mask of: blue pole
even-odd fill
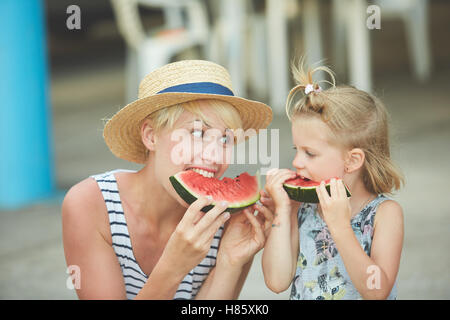
[[[16,209],[50,196],[54,190],[54,176],[53,151],[51,139],[51,115],[48,97],[48,78],[44,12],[43,3],[39,0],[0,0],[0,209]]]

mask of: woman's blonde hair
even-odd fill
[[[390,158],[389,127],[389,116],[383,103],[373,95],[350,86],[336,86],[334,74],[328,67],[320,66],[306,71],[302,60],[298,66],[292,65],[294,79],[298,85],[291,90],[287,100],[286,109],[288,117],[291,121],[298,116],[315,117],[320,117],[332,131],[333,135],[330,142],[348,149],[359,148],[363,150],[365,157],[362,173],[363,182],[368,191],[374,193],[390,193],[394,190],[398,190],[404,182],[403,175]],[[324,81],[313,82],[313,75],[319,71],[323,71],[331,77],[332,82]],[[326,82],[332,85],[329,89],[324,90],[319,87],[320,82]],[[294,101],[296,95],[303,91],[303,95],[300,100]],[[310,93],[304,94],[307,85],[310,89]]]
[[[207,125],[209,125],[207,117],[202,112],[201,108],[206,106],[216,112],[227,128],[234,129],[242,128],[242,121],[238,111],[230,104],[224,101],[211,99],[202,99],[198,100],[190,101],[163,108],[148,115],[142,122],[146,119],[150,119],[152,123],[152,126],[155,132],[160,132],[162,129],[167,128],[171,129],[177,120],[184,111],[187,111],[197,116]],[[149,153],[147,149],[147,158]]]

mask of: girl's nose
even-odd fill
[[[304,167],[304,163],[302,159],[301,158],[298,153],[297,153],[292,162],[293,167],[297,169],[303,169]]]

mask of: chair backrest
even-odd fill
[[[165,24],[165,29],[176,29],[183,28],[193,37],[197,39],[206,39],[208,32],[208,21],[205,8],[199,0],[111,0],[112,6],[116,16],[118,27],[128,46],[137,49],[147,36],[143,26],[138,7],[139,5],[156,8],[162,8],[164,12]],[[187,14],[183,17],[183,11]]]

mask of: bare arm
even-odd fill
[[[100,214],[104,211],[106,216],[106,210],[101,202],[101,194],[96,185],[96,182],[91,179],[87,179],[71,188],[65,197],[62,208],[63,241],[66,260],[68,266],[75,265],[79,267],[80,273],[80,283],[81,287],[77,290],[77,294],[80,299],[126,299],[125,288],[120,267],[112,247],[105,239],[101,231],[101,225],[102,221]],[[102,222],[107,223],[106,218]]]
[[[299,248],[297,215],[289,212],[283,212],[283,208],[276,211],[277,213],[273,222],[273,227],[270,233],[265,246],[262,259],[262,265],[265,281],[268,288],[274,292],[280,293],[288,289],[295,274]]]
[[[219,248],[216,265],[205,282],[196,298],[199,299],[237,299],[240,293],[251,266],[255,254],[263,247],[265,241],[264,230],[263,232],[264,218],[261,222],[255,217],[250,209],[246,209],[241,213],[233,215],[225,229]]]
[[[62,207],[64,249],[67,265],[77,265],[81,272],[81,288],[77,290],[78,298],[83,299],[126,299],[126,292],[123,277],[116,255],[112,247],[106,208],[100,191],[95,181],[89,178],[71,188],[65,198]],[[135,299],[173,299],[179,284],[192,267],[198,264],[208,251],[211,240],[219,227],[226,221],[227,217],[221,214],[224,208],[218,205],[194,225],[199,210],[210,202],[202,198],[193,203],[189,208],[167,244],[160,259],[155,266],[147,282],[137,295]]]
[[[351,227],[330,231],[339,252],[343,260],[346,269],[355,287],[364,299],[386,299],[389,295],[395,282],[399,267],[403,240],[403,215],[401,207],[394,201],[384,201],[379,207],[377,211],[371,253],[370,257],[366,254],[357,240]]]
[[[274,219],[272,223],[272,227],[265,246],[262,259],[262,265],[265,281],[268,288],[274,292],[279,293],[285,291],[290,285],[295,274],[299,247],[298,234],[298,225],[296,212],[299,205],[293,205],[287,194],[283,188],[283,182],[295,176],[295,172],[285,169],[271,171],[274,173],[267,176],[266,189],[273,200],[275,205]]]
[[[244,284],[252,263],[253,259],[240,268],[217,266],[212,269],[208,277],[203,284],[202,287],[196,297],[197,300],[212,299],[234,300],[238,298]]]
[[[347,271],[353,284],[364,299],[386,299],[391,291],[398,271],[403,240],[403,213],[399,204],[394,201],[389,200],[380,204],[375,217],[374,232],[370,258],[364,251],[354,233],[350,224],[351,209],[342,180],[331,179],[330,185],[331,197],[327,193],[323,181],[317,191],[323,215],[326,223]]]

